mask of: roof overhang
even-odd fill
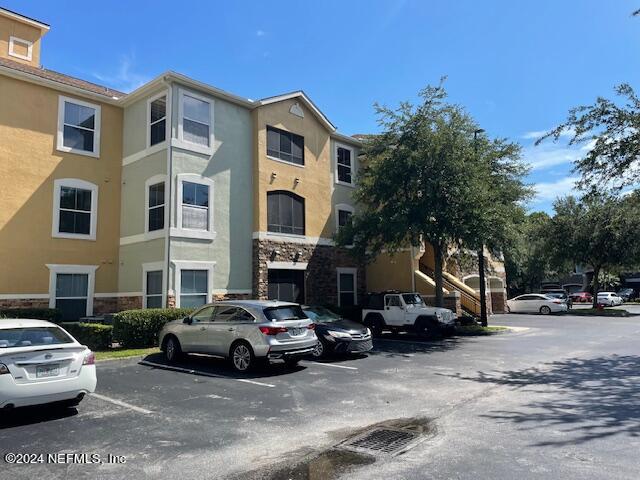
[[[275,103],[291,99],[299,99],[311,110],[319,121],[332,133],[336,131],[336,128],[321,111],[310,99],[303,91],[296,91],[294,92],[288,93],[272,97],[267,97],[256,102],[258,107]]]
[[[49,25],[29,17],[20,14],[4,8],[0,8],[0,16],[2,16],[16,20],[41,30],[43,34],[50,30],[50,26]]]

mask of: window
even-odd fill
[[[149,197],[148,204],[148,231],[160,230],[164,229],[165,205],[165,182],[161,182],[148,187],[148,193]]]
[[[212,103],[204,98],[196,94],[180,91],[180,117],[179,132],[181,140],[190,144],[205,148],[207,151],[212,145],[212,137],[211,133],[212,117]]]
[[[390,295],[386,297],[385,302],[387,306],[401,307],[400,297],[397,295]]]
[[[58,273],[56,278],[55,307],[62,312],[62,320],[76,320],[87,315],[88,283],[88,274],[70,273]]]
[[[268,232],[286,233],[290,234],[305,235],[305,210],[304,199],[290,192],[279,191],[267,192],[267,200]]]
[[[206,306],[194,313],[191,317],[192,321],[200,323],[201,322],[212,322],[213,318],[214,311],[216,307],[212,306]]]
[[[267,126],[267,155],[287,162],[299,165],[304,165],[304,137],[282,130],[273,127]]]
[[[220,322],[231,322],[235,323],[240,322],[253,322],[253,316],[245,310],[243,308],[230,306],[221,306],[217,308],[214,321],[219,323]]]
[[[351,224],[352,212],[350,211],[338,209],[338,228]]]
[[[268,269],[268,299],[278,300],[297,303],[304,303],[305,299],[305,293],[304,270],[275,269]]]
[[[163,308],[163,270],[157,270],[155,271],[145,271],[146,278],[145,303],[145,308]]]
[[[99,106],[71,98],[60,96],[59,101],[58,133],[57,144],[57,149],[62,151],[76,153],[98,157],[99,155],[100,121],[100,114],[101,110]]]
[[[180,308],[192,308],[201,306],[207,303],[208,297],[208,270],[180,270]]]
[[[354,163],[354,149],[345,146],[336,145],[335,157],[336,157],[336,183],[352,186],[354,185],[353,171],[354,169],[353,161]]]
[[[182,228],[200,230],[209,230],[209,186],[192,182],[182,181]]]
[[[149,103],[149,147],[165,141],[166,137],[166,131],[167,127],[166,118],[167,96],[163,94],[162,96],[156,98],[152,98]]]
[[[9,46],[8,55],[24,60],[31,61],[32,57],[33,42],[19,38],[14,36],[10,36],[9,41]]]
[[[338,306],[352,306],[357,304],[356,281],[357,270],[354,268],[337,268],[338,276]]]
[[[96,236],[97,196],[97,186],[85,181],[74,179],[59,179],[54,181],[53,217],[52,236],[62,238],[73,238],[95,240]]]

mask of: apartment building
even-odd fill
[[[128,94],[46,69],[41,64],[41,43],[50,26],[11,11],[0,9],[0,184],[4,204],[0,212],[0,307],[47,306],[59,308],[67,320],[125,309],[168,306],[193,307],[220,297],[253,297],[349,305],[357,303],[365,290],[365,269],[349,256],[348,249],[335,247],[332,236],[356,212],[351,197],[357,175],[360,141],[337,133],[336,128],[302,91],[258,100],[245,99],[174,72],[167,72]]]

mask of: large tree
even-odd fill
[[[569,135],[569,145],[584,145],[586,154],[575,162],[575,171],[581,174],[580,187],[589,191],[601,189],[603,185],[619,190],[627,186],[640,183],[640,99],[629,84],[622,84],[615,88],[619,101],[598,97],[593,105],[575,107],[569,111],[567,120],[536,141],[536,146],[549,137],[557,141],[560,137]]]
[[[446,249],[453,244],[476,249],[482,243],[491,244],[507,231],[503,217],[526,190],[520,179],[524,169],[519,159],[519,147],[504,140],[490,140],[484,136],[474,139],[478,126],[462,107],[447,102],[444,88],[441,83],[438,87],[429,86],[420,92],[422,102],[416,105],[404,101],[396,110],[376,105],[382,133],[371,137],[365,144],[365,157],[354,196],[360,207],[360,212],[353,217],[351,226],[338,234],[338,241],[343,244],[354,243],[354,253],[369,259],[375,258],[383,249],[392,252],[410,245],[418,246],[424,240],[434,247],[435,262],[436,305],[443,305],[443,266]]]
[[[568,260],[577,265],[587,265],[593,267],[593,306],[596,307],[601,273],[626,268],[634,268],[640,261],[640,214],[640,192],[636,192],[620,197],[605,193],[594,193],[579,199],[570,196],[557,200],[554,205],[555,214],[547,224],[544,235],[552,263],[556,265],[564,265]]]

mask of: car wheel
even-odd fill
[[[317,359],[320,359],[324,357],[326,353],[325,351],[325,347],[322,341],[318,339],[316,346],[312,352],[312,356]]]
[[[550,307],[546,306],[542,306],[540,309],[540,313],[544,315],[547,315],[551,313],[551,311]]]
[[[230,357],[231,363],[235,370],[239,372],[245,372],[251,369],[254,363],[254,355],[249,345],[243,342],[239,342],[234,345],[231,350]]]
[[[182,352],[180,344],[177,338],[172,336],[167,339],[165,347],[165,356],[169,363],[172,363],[180,359]]]
[[[441,334],[441,330],[440,326],[435,318],[424,318],[418,318],[415,324],[415,329],[417,333],[420,337],[427,338],[433,337]]]

